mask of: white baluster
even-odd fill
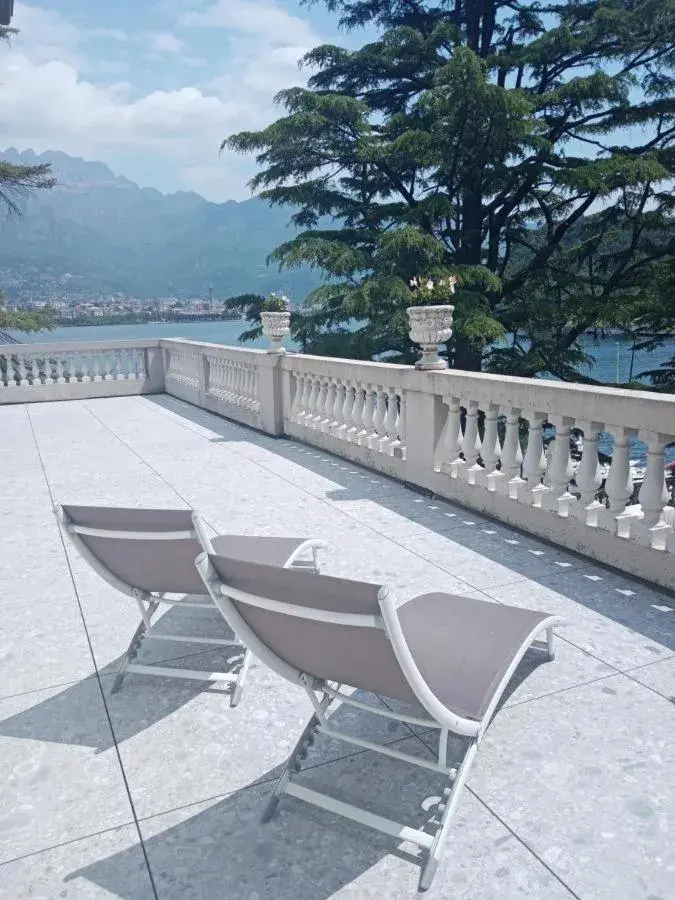
[[[448,411],[438,443],[436,450],[434,464],[435,470],[456,477],[456,469],[452,466],[458,458],[461,451],[463,437],[461,426],[460,398],[451,396],[445,395],[442,400],[448,406]]]
[[[55,380],[57,384],[65,384],[64,366],[63,359],[61,355],[57,355],[54,360],[54,372]]]
[[[365,400],[364,399],[364,390],[357,381],[354,385],[354,402],[352,410],[352,423],[347,433],[347,439],[352,442],[356,442],[362,426],[362,419]]]
[[[325,433],[329,433],[334,420],[334,411],[337,392],[336,384],[334,379],[328,378],[326,398],[324,412],[324,416],[320,424],[320,430]]]
[[[294,385],[293,399],[289,413],[289,418],[291,422],[296,422],[299,413],[301,409],[301,403],[305,379],[303,374],[297,373],[292,373],[291,375]]]
[[[232,381],[231,383],[232,374],[231,361],[220,357],[214,357],[214,381],[220,398],[227,402],[231,402],[232,394]]]
[[[380,442],[380,451],[389,455],[393,455],[393,446],[397,438],[398,402],[396,391],[390,387],[387,393],[387,403],[385,420],[384,424],[385,436]]]
[[[312,429],[316,417],[318,405],[318,400],[321,388],[321,383],[319,377],[311,374],[311,390],[307,412],[304,421],[305,426]]]
[[[19,382],[21,386],[28,386],[30,384],[26,367],[26,360],[23,353],[19,353],[18,358]]]
[[[111,373],[111,367],[110,352],[107,350],[103,350],[103,381],[110,381],[114,379]]]
[[[94,350],[92,354],[94,366],[94,381],[98,382],[103,380],[103,376],[101,373],[101,354],[99,350]],[[179,361],[178,356],[179,350],[176,354],[176,371],[178,372]]]
[[[328,393],[328,380],[324,377],[320,377],[320,386],[317,398],[317,406],[315,415],[312,426],[315,430],[322,430],[322,426],[325,421],[325,411]]]
[[[237,406],[245,406],[245,377],[246,373],[243,363],[237,363]]]
[[[30,372],[31,384],[35,386],[41,385],[41,381],[39,369],[39,363],[37,357],[33,356],[29,359]]]
[[[665,549],[666,533],[670,533],[671,528],[664,520],[664,511],[669,498],[665,475],[665,447],[668,440],[668,435],[649,431],[641,431],[639,436],[647,445],[647,463],[643,481],[638,498],[642,513],[642,519],[635,527],[635,535],[640,542],[661,550]]]
[[[116,372],[115,376],[116,380],[126,380],[126,375],[125,371],[126,367],[126,361],[125,352],[121,349],[114,350],[114,360]]]
[[[47,354],[39,359],[39,367],[42,371],[44,379],[44,384],[49,385],[54,383],[52,376],[51,360],[48,354]]]
[[[13,384],[13,371],[11,354],[0,352],[0,389],[7,387],[11,387]]]
[[[395,399],[393,404],[396,410],[396,419],[393,428],[393,438],[388,451],[396,458],[402,459],[403,455],[404,443],[401,434],[401,419],[404,413],[403,393],[394,392]]]
[[[504,480],[498,483],[498,491],[507,493],[511,499],[518,499],[520,489],[525,483],[521,476],[521,470],[523,459],[522,450],[520,442],[520,416],[521,410],[516,408],[508,408],[506,414],[505,438],[502,450],[501,469],[504,475]]]
[[[478,402],[470,400],[466,407],[466,420],[463,440],[464,470],[467,483],[475,485],[483,472],[483,468],[478,462],[481,446],[478,424]]]
[[[371,385],[364,383],[360,386],[363,393],[363,402],[361,408],[361,419],[359,429],[356,433],[355,441],[361,447],[367,447],[369,438],[373,429],[373,414],[375,411],[375,401]]]
[[[523,474],[528,484],[521,489],[519,498],[522,502],[539,507],[542,505],[542,496],[549,491],[541,482],[543,474],[546,470],[546,463],[543,446],[542,427],[547,415],[536,411],[531,411],[528,416],[529,427],[528,432],[528,440],[525,455],[523,461]]]
[[[138,349],[136,352],[137,376],[139,380],[147,381],[147,360],[149,351],[146,349]]]
[[[303,394],[300,402],[300,406],[296,420],[298,424],[303,425],[306,423],[307,417],[309,414],[311,395],[313,384],[312,379],[310,375],[304,375]]]
[[[400,398],[400,406],[398,426],[399,444],[400,445],[395,452],[395,455],[403,459],[406,459],[407,448],[406,431],[406,414],[407,398],[406,393],[402,391]]]
[[[258,385],[258,372],[257,367],[254,367],[252,371],[252,409],[257,412],[260,410],[260,405]]]
[[[79,368],[77,362],[77,356],[75,352],[70,352],[68,355],[69,368],[71,375],[71,382],[76,384],[79,380]]]
[[[627,506],[628,502],[632,496],[634,487],[630,472],[629,455],[629,438],[634,435],[634,430],[619,426],[610,426],[610,432],[614,438],[614,445],[611,466],[605,485],[609,506],[608,510],[601,520],[604,527],[614,532],[620,537],[626,539],[630,537],[630,528],[640,512],[639,508],[632,508]]]
[[[556,429],[556,436],[553,444],[551,457],[547,469],[547,480],[549,491],[545,499],[545,504],[548,508],[557,512],[562,509],[562,513],[565,517],[570,504],[575,499],[569,491],[569,484],[573,473],[572,462],[570,454],[570,430],[575,421],[572,417],[550,416],[549,420]]]
[[[347,435],[352,424],[352,414],[355,398],[355,391],[353,383],[347,382],[345,385],[345,396],[344,405],[342,411],[342,423],[338,430],[338,437],[343,440],[348,440]]]
[[[243,392],[244,396],[244,404],[247,409],[250,409],[251,401],[251,370],[249,366],[245,365],[243,370],[244,388]]]
[[[365,397],[362,415],[362,426],[357,436],[358,443],[362,446],[369,446],[370,440],[375,433],[374,422],[374,417],[376,402],[376,393],[372,384],[364,384]]]
[[[375,412],[373,417],[374,433],[371,437],[369,444],[370,449],[379,450],[381,443],[385,438],[386,402],[386,395],[382,386],[378,386],[375,390],[376,396],[376,401]]]
[[[333,411],[333,419],[330,425],[330,433],[337,437],[344,425],[343,414],[345,403],[346,391],[344,382],[338,379],[336,386],[336,393]]]
[[[496,467],[501,457],[501,446],[498,431],[498,419],[499,407],[490,403],[485,411],[484,428],[484,435],[481,450],[481,455],[484,465],[483,481],[491,492],[495,492],[499,481],[503,479],[503,473]]]
[[[578,426],[583,432],[583,446],[581,462],[576,472],[575,481],[580,494],[579,501],[571,506],[572,514],[591,527],[597,527],[599,514],[604,510],[604,505],[597,500],[597,494],[602,482],[602,478],[598,454],[598,437],[602,427],[602,423],[587,421],[579,421]]]
[[[126,376],[127,380],[137,380],[136,368],[138,355],[139,351],[135,348],[130,348],[125,351],[126,369]],[[85,359],[83,356],[83,382],[85,378],[86,370]]]

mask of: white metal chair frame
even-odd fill
[[[462,789],[466,782],[481,741],[507,686],[524,655],[530,647],[546,652],[549,660],[554,659],[553,628],[563,621],[559,616],[548,616],[530,632],[504,674],[483,717],[478,721],[457,715],[438,700],[424,680],[407,646],[396,611],[403,605],[387,587],[378,592],[380,615],[343,613],[295,605],[246,593],[223,583],[204,552],[195,561],[213,600],[230,625],[258,658],[283,677],[303,686],[315,710],[290,755],[262,816],[263,823],[271,819],[284,793],[404,841],[409,841],[423,848],[419,890],[425,892],[431,885]],[[247,624],[232,600],[248,605],[299,618],[342,625],[377,628],[385,632],[404,675],[429,718],[372,706],[341,691],[342,684],[333,684],[297,670],[270,650]],[[444,775],[449,781],[427,825],[431,831],[414,828],[308,788],[293,780],[319,733]],[[328,711],[335,701],[405,724],[428,727],[439,731],[437,759],[431,761],[352,735],[331,727]],[[458,767],[448,763],[447,750],[450,733],[467,738],[467,745]],[[546,631],[546,641],[535,640]]]
[[[131,531],[123,529],[105,529],[80,526],[73,523],[59,504],[53,510],[63,531],[81,555],[101,578],[121,593],[134,599],[138,605],[141,620],[125,652],[111,688],[111,693],[118,692],[127,673],[202,681],[232,683],[233,687],[230,696],[230,703],[233,708],[239,703],[250,664],[250,652],[235,633],[231,639],[190,636],[158,632],[152,620],[162,605],[204,609],[213,609],[214,605],[207,593],[198,600],[176,599],[168,597],[165,593],[151,593],[128,584],[108,570],[87,547],[79,536],[121,538],[128,540],[197,540],[205,552],[213,552],[213,547],[204,522],[197,512],[191,514],[193,529],[178,531]],[[238,672],[212,672],[174,667],[135,663],[143,641],[148,639],[214,647],[237,647],[244,651]],[[325,543],[309,538],[293,552],[283,567],[309,567],[319,574],[318,550],[325,548]],[[312,553],[312,561],[297,558],[308,551]]]

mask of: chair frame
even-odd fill
[[[530,631],[505,672],[483,717],[478,721],[458,715],[439,701],[425,682],[408,648],[396,611],[403,605],[389,588],[383,586],[377,594],[380,615],[344,613],[296,605],[244,592],[223,583],[209,560],[208,552],[197,557],[196,564],[214,602],[231,626],[258,658],[283,677],[301,685],[307,694],[314,712],[293,749],[274,788],[262,817],[264,823],[271,819],[284,793],[403,841],[409,841],[421,848],[419,890],[425,892],[431,885],[452,820],[484,734],[494,715],[503,693],[526,652],[532,647],[546,653],[549,660],[554,660],[553,628],[564,621],[558,616],[548,616]],[[342,691],[342,685],[309,675],[295,668],[272,652],[248,625],[232,601],[311,621],[382,629],[385,633],[410,687],[429,717],[419,716],[371,705]],[[441,798],[426,825],[430,830],[414,828],[304,786],[292,778],[299,772],[317,733],[438,773],[447,779]],[[438,748],[435,762],[344,732],[331,726],[328,711],[336,703],[344,703],[357,709],[407,725],[421,726],[438,731]],[[448,743],[450,734],[466,738],[466,746],[461,760],[454,764],[448,762]],[[536,639],[545,633],[545,641]]]
[[[250,652],[236,634],[230,639],[200,637],[158,632],[155,627],[161,616],[153,623],[153,619],[162,606],[175,606],[200,609],[213,609],[214,605],[207,593],[199,600],[173,599],[162,593],[152,593],[130,585],[108,570],[87,547],[80,536],[120,538],[127,540],[177,540],[196,539],[205,552],[213,552],[213,546],[204,522],[198,512],[192,511],[192,529],[175,531],[130,531],[123,529],[103,529],[77,525],[70,520],[60,504],[55,504],[54,512],[62,530],[79,553],[101,578],[121,593],[134,599],[141,615],[141,620],[123,656],[110,692],[118,693],[127,673],[201,681],[229,683],[233,685],[230,696],[230,704],[233,708],[239,703],[250,664]],[[212,672],[167,666],[144,664],[135,662],[144,640],[167,641],[212,647],[234,647],[243,649],[243,659],[238,672]],[[327,547],[321,540],[307,539],[291,555],[283,567],[307,567],[319,574],[318,551]],[[299,560],[298,557],[311,550],[312,560]]]

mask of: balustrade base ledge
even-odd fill
[[[112,380],[31,385],[5,386],[0,391],[0,405],[9,404],[39,403],[61,401],[97,399],[125,396],[158,394],[164,392],[163,384],[154,383],[148,379],[134,379]]]

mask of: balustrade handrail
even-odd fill
[[[206,342],[202,342],[179,338],[161,338],[158,344],[164,349],[170,350],[174,348],[193,349],[197,352],[206,352],[210,354],[233,358],[234,357],[254,363],[259,362],[261,357],[268,357],[267,351],[254,348],[245,348]]]
[[[0,345],[0,354],[7,356],[15,355],[43,353],[86,352],[122,349],[135,349],[156,348],[160,346],[160,339],[126,339],[124,340],[82,341],[31,343],[24,343]]]

